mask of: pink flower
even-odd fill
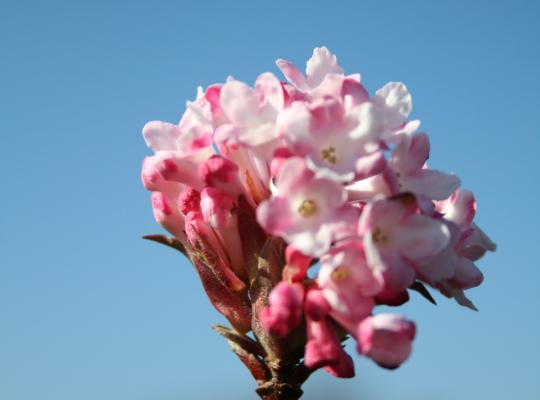
[[[278,79],[269,72],[258,76],[254,89],[239,81],[231,80],[221,87],[220,98],[221,110],[230,122],[219,127],[215,137],[218,142],[231,143],[238,143],[249,146],[258,146],[277,139],[277,132],[275,124],[278,114],[284,108],[284,95],[282,87]]]
[[[476,310],[478,309],[463,291],[478,286],[483,282],[483,274],[473,262],[482,256],[488,250],[494,251],[496,246],[473,222],[476,210],[476,202],[473,194],[469,191],[461,189],[456,191],[446,200],[437,203],[437,209],[447,222],[447,226],[452,229],[452,239],[448,247],[441,252],[436,258],[422,268],[421,275],[422,280],[437,288],[446,296],[454,299],[461,305]]]
[[[301,323],[304,298],[304,289],[302,284],[295,283],[291,284],[284,282],[280,282],[271,292],[269,298],[269,306],[261,311],[261,321],[266,330],[272,334],[281,337],[286,336],[291,330],[295,328]]]
[[[269,195],[268,185],[270,178],[270,166],[274,150],[280,146],[276,121],[280,112],[285,106],[285,95],[282,85],[276,77],[269,73],[258,76],[254,89],[241,82],[231,79],[221,87],[219,109],[223,116],[221,124],[216,127],[214,139],[222,155],[233,162],[238,166],[239,178],[249,199],[255,206]]]
[[[392,157],[389,163],[391,168],[395,173],[400,191],[404,192],[408,191],[435,200],[443,200],[449,197],[460,185],[460,181],[457,176],[438,171],[425,168],[425,163],[429,156],[429,148],[430,146],[428,136],[424,133],[419,133],[413,136],[405,135],[401,135],[401,140],[392,153]]]
[[[368,264],[373,268],[379,268],[384,271],[385,287],[395,292],[400,292],[412,284],[416,275],[415,270],[430,261],[448,245],[450,238],[450,233],[448,227],[440,221],[418,213],[417,202],[412,194],[403,194],[387,200],[381,199],[367,205],[362,213],[359,224],[359,232],[363,237],[363,243]]]
[[[416,331],[414,323],[398,315],[392,314],[380,314],[375,316],[366,318],[359,326],[357,335],[358,343],[357,348],[359,353],[363,354],[374,360],[376,363],[385,368],[394,369],[400,366],[409,356],[411,352],[411,344],[415,337]]]
[[[469,191],[458,188],[447,200],[436,202],[436,212],[440,214],[445,222],[451,233],[451,238],[447,247],[443,250],[430,262],[421,268],[421,279],[433,285],[437,285],[437,283],[450,278],[455,275],[461,256],[457,251],[461,246],[463,242],[472,232],[471,226],[476,210],[476,203],[473,194]]]
[[[322,258],[322,263],[319,275],[319,283],[328,288],[339,286],[340,291],[345,291],[349,290],[355,294],[367,296],[372,296],[376,294],[381,290],[383,283],[382,270],[367,264],[363,248],[362,242],[358,240],[354,239],[341,242]],[[328,287],[323,285],[328,283]]]
[[[345,76],[342,69],[337,63],[336,56],[331,53],[326,47],[314,48],[312,57],[307,61],[306,76],[296,67],[290,62],[279,58],[276,63],[291,85],[284,86],[288,89],[290,101],[299,100],[309,100],[328,96],[348,102],[352,105],[356,105],[368,100],[369,96],[366,90],[360,83],[360,74]]]
[[[302,159],[295,157],[286,160],[276,180],[276,192],[273,197],[260,204],[257,210],[257,220],[266,231],[272,234],[281,236],[288,242],[306,255],[319,256],[328,250],[332,241],[347,222],[345,218],[348,211],[345,204],[346,194],[342,186],[338,183],[332,180],[324,178],[317,178],[313,172],[308,169]]]
[[[348,183],[354,179],[364,178],[381,172],[386,165],[379,144],[381,131],[377,123],[377,116],[371,103],[364,103],[350,110],[346,110],[343,104],[336,99],[324,98],[309,104],[299,101],[293,103],[280,114],[278,124],[286,142],[296,154],[306,157],[307,165],[321,176]]]
[[[409,289],[421,290],[419,283],[427,284],[465,307],[476,308],[465,292],[483,283],[483,275],[474,262],[497,247],[475,223],[476,201],[472,192],[460,188],[458,176],[427,168],[431,145],[427,133],[417,133],[421,121],[410,120],[413,104],[411,95],[404,83],[388,82],[371,97],[361,83],[360,74],[346,75],[335,57],[326,47],[315,48],[304,73],[291,63],[280,58],[276,63],[289,82],[281,82],[271,73],[260,74],[253,87],[232,78],[199,90],[196,99],[188,103],[179,124],[156,121],[148,122],[143,129],[144,140],[154,153],[142,161],[141,182],[151,192],[154,219],[175,238],[152,235],[145,237],[169,245],[181,251],[193,262],[212,305],[229,320],[238,334],[251,331],[259,346],[233,332],[223,333],[259,382],[259,391],[267,390],[265,379],[276,376],[275,366],[285,359],[296,367],[292,374],[301,381],[306,370],[322,368],[336,377],[354,376],[353,360],[343,349],[342,343],[348,335],[357,341],[357,350],[385,368],[396,368],[410,356],[415,324],[395,314],[373,314],[376,305],[400,305],[409,300]],[[305,345],[304,360],[297,351]]]
[[[355,334],[358,323],[370,314],[375,304],[372,297],[382,290],[384,282],[381,269],[373,268],[367,264],[361,242],[357,240],[349,240],[332,250],[322,258],[322,263],[318,277],[318,283],[332,309],[331,314],[333,318],[339,322],[351,333]]]
[[[332,75],[343,76],[343,69],[337,63],[336,56],[331,53],[326,47],[314,48],[312,57],[308,60],[306,70],[306,76],[300,71],[290,62],[279,58],[276,63],[290,83],[298,90],[304,92],[309,92],[318,88],[326,80]]]

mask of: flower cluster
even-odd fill
[[[484,277],[474,262],[496,246],[473,221],[477,205],[471,192],[460,188],[459,177],[427,167],[431,144],[427,135],[419,131],[420,121],[408,119],[412,109],[412,98],[404,83],[390,82],[370,96],[357,75],[345,75],[333,54],[323,47],[315,49],[304,73],[287,60],[276,61],[287,81],[281,81],[269,72],[259,76],[252,87],[233,78],[200,91],[178,124],[151,121],[142,129],[146,143],[156,154],[143,160],[142,178],[145,187],[152,192],[154,218],[184,246],[197,269],[207,293],[215,307],[226,316],[238,332],[254,331],[257,337],[265,332],[281,338],[300,330],[306,335],[304,362],[309,369],[323,368],[335,376],[346,377],[354,375],[353,359],[342,349],[341,342],[347,334],[356,340],[358,352],[386,368],[396,368],[409,356],[415,333],[415,323],[395,314],[374,314],[375,305],[399,305],[409,300],[408,290],[414,287],[427,294],[424,284],[470,308],[476,308],[463,292],[480,284]],[[259,297],[264,277],[271,283],[272,292]],[[265,276],[261,275],[261,259],[266,260]]]

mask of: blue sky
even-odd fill
[[[486,275],[485,284],[469,293],[481,311],[477,314],[439,296],[436,308],[416,296],[401,311],[419,324],[413,357],[397,371],[388,372],[357,356],[357,378],[342,382],[318,372],[305,387],[306,398],[378,399],[540,399],[539,363],[540,353],[540,266],[538,252],[540,218],[537,211],[540,178],[537,153],[539,145],[540,42],[540,3],[533,1],[388,1],[160,2],[121,2],[0,1],[0,116],[2,188],[0,222],[0,398],[12,400],[93,400],[253,399],[254,382],[210,325],[222,321],[204,297],[193,271],[178,253],[140,239],[142,235],[161,231],[153,220],[148,196],[139,182],[140,161],[148,153],[139,131],[147,120],[178,121],[186,100],[194,98],[196,86],[222,81],[229,75],[251,83],[263,71],[278,73],[273,61],[281,56],[302,65],[316,46],[328,45],[347,72],[362,72],[364,85],[372,92],[391,79],[405,82],[414,96],[414,117],[420,118],[432,141],[431,166],[460,174],[464,186],[475,191],[479,207],[478,222],[499,245],[499,251],[479,263]]]

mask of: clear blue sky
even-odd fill
[[[540,399],[540,282],[538,201],[540,177],[538,164],[540,100],[540,1],[251,1],[247,2],[97,1],[0,1],[0,133],[1,137],[0,256],[0,398],[8,400],[97,400],[253,399],[253,381],[222,340],[209,329],[211,323],[223,321],[208,303],[190,266],[174,251],[139,239],[144,234],[161,232],[152,217],[148,193],[140,186],[140,161],[148,153],[139,131],[147,120],[177,121],[197,86],[223,81],[229,74],[251,83],[263,70],[278,73],[273,61],[280,56],[302,65],[315,46],[326,45],[337,54],[341,65],[350,73],[360,71],[370,92],[392,79],[405,82],[413,94],[415,113],[432,139],[431,166],[459,173],[465,186],[475,191],[479,205],[478,221],[499,245],[499,251],[479,263],[487,276],[484,285],[470,293],[481,312],[474,313],[438,296],[437,308],[416,297],[401,311],[418,322],[418,335],[412,359],[395,372],[384,371],[357,356],[357,378],[342,382],[318,372],[306,386],[306,399],[446,400],[461,399]]]

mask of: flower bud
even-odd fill
[[[350,357],[343,349],[332,326],[326,318],[319,321],[315,321],[310,318],[306,318],[308,339],[305,349],[304,364],[311,369],[317,369],[323,367],[332,375],[345,378],[354,376],[354,366]]]
[[[324,367],[324,370],[334,377],[343,378],[351,378],[355,376],[354,362],[351,356],[344,351],[342,351],[338,361],[331,365]]]
[[[162,227],[178,238],[186,237],[183,232],[184,224],[184,218],[180,213],[175,203],[162,192],[152,192],[152,203],[153,213],[156,220]]]
[[[185,229],[188,241],[192,246],[204,255],[207,264],[221,280],[223,284],[235,292],[240,292],[245,289],[245,285],[232,269],[230,261],[223,244],[219,237],[216,233],[203,218],[200,212],[194,211],[190,211],[185,217]]]
[[[269,306],[261,311],[261,321],[265,329],[271,334],[280,337],[286,336],[289,332],[300,324],[302,320],[302,312],[304,293],[304,289],[302,285],[297,283],[291,284],[283,281],[276,285],[269,296]]]
[[[310,317],[313,321],[318,321],[324,318],[329,313],[331,308],[321,289],[312,288],[307,291],[304,308],[306,315]]]
[[[222,228],[226,226],[230,218],[233,205],[233,198],[227,194],[217,189],[207,187],[202,191],[200,205],[204,220],[210,224],[214,228]]]
[[[200,212],[200,205],[201,197],[200,193],[196,190],[189,187],[183,190],[179,197],[179,207],[181,212],[185,215],[192,211],[196,212]]]
[[[141,173],[141,179],[144,187],[148,190],[153,192],[157,191],[165,193],[171,196],[177,195],[180,190],[181,185],[179,183],[165,180],[161,174],[156,167],[156,157],[144,157]]]
[[[247,274],[244,268],[242,245],[238,227],[238,216],[230,212],[233,206],[234,200],[230,195],[215,188],[207,187],[202,191],[200,204],[203,217],[206,222],[211,226],[218,237],[228,258],[228,263],[237,276],[243,279],[247,279]]]
[[[157,170],[166,181],[170,181],[182,183],[199,190],[203,187],[202,183],[199,179],[196,172],[198,167],[194,159],[187,157],[180,157],[177,153],[169,151],[162,151],[152,156],[155,167]]]
[[[358,352],[363,354],[369,357],[382,367],[390,369],[394,369],[400,366],[409,356],[411,352],[411,344],[415,336],[415,324],[399,315],[393,314],[379,314],[379,315],[368,317],[361,322],[358,328],[357,338],[358,342],[357,347]]]
[[[202,181],[206,183],[209,186],[220,190],[235,197],[243,192],[243,189],[238,176],[238,166],[233,162],[223,157],[216,155],[214,155],[201,164],[199,168],[199,175]]]

